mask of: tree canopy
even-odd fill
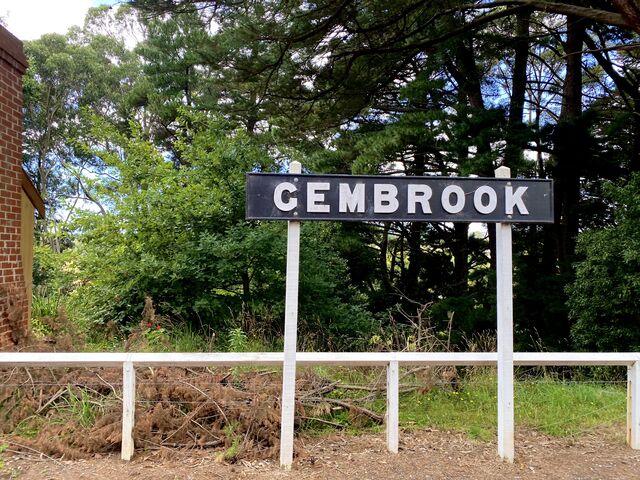
[[[91,9],[84,27],[63,36],[46,36],[25,45],[31,64],[25,87],[26,164],[54,215],[41,228],[45,240],[70,257],[82,278],[67,293],[84,298],[86,322],[134,322],[149,296],[163,313],[181,322],[227,328],[239,319],[259,321],[265,335],[276,335],[282,320],[284,249],[281,225],[244,221],[244,172],[285,170],[291,160],[300,160],[307,171],[319,173],[364,173],[384,175],[492,175],[499,165],[509,166],[514,176],[554,179],[554,225],[514,227],[516,339],[524,347],[541,342],[548,348],[614,348],[624,335],[610,335],[606,343],[592,343],[603,333],[593,326],[606,310],[587,309],[583,303],[597,291],[586,279],[607,252],[597,245],[614,245],[623,225],[634,223],[619,210],[631,202],[611,199],[611,184],[633,198],[632,176],[640,170],[640,14],[634,0],[564,2],[497,0],[492,2],[351,0],[307,2],[261,1],[132,0],[122,7]],[[446,334],[459,343],[476,333],[495,328],[494,286],[495,238],[493,226],[389,222],[364,224],[306,224],[301,308],[306,332],[337,348],[364,348],[368,341],[424,319],[437,334]],[[626,275],[621,267],[598,287],[611,288]],[[624,313],[610,316],[611,327],[625,331]],[[636,308],[625,296],[624,308]],[[135,32],[137,45],[127,44]]]

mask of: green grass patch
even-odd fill
[[[529,377],[515,382],[515,426],[531,428],[551,436],[564,437],[578,436],[603,426],[613,426],[623,432],[626,415],[626,382],[566,381],[543,377]],[[497,379],[492,372],[481,371],[468,373],[452,386],[436,382],[429,389],[430,381],[422,378],[408,376],[401,380],[401,385],[421,385],[420,389],[400,395],[400,426],[404,429],[431,428],[446,431],[465,432],[469,437],[484,441],[495,440],[497,433]],[[386,407],[384,369],[372,368],[313,367],[312,372],[330,382],[338,382],[342,385],[382,386],[379,395],[359,405],[383,415]],[[378,431],[385,427],[353,424],[347,410],[327,406],[324,411],[318,409],[307,413],[319,421],[304,421],[304,428],[310,433],[321,433],[338,427],[348,433],[361,433],[365,431]],[[357,401],[371,396],[371,390],[358,390],[338,388],[327,394],[331,398]],[[304,370],[298,374],[304,376]]]
[[[400,425],[404,428],[421,428],[430,427],[442,430],[463,431],[473,438],[488,441],[495,435],[497,418],[496,413],[496,386],[488,381],[475,381],[469,384],[463,384],[458,390],[435,388],[426,393],[415,392],[401,396],[400,401]]]
[[[531,427],[553,436],[575,436],[605,425],[621,425],[625,422],[626,408],[626,387],[619,384],[600,383],[564,382],[544,380],[520,382],[516,384],[516,395],[515,402],[516,424]]]
[[[626,412],[626,391],[623,385],[606,383],[561,382],[556,380],[519,380],[515,385],[515,425],[532,428],[552,436],[564,437],[577,436],[598,427],[624,424]],[[413,392],[400,397],[400,421],[403,428],[432,427],[440,430],[463,431],[473,438],[488,440],[495,438],[497,427],[497,386],[495,376],[483,376],[461,382],[459,390],[436,388],[426,393]]]

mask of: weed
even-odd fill
[[[72,414],[76,417],[81,426],[87,427],[92,426],[95,422],[96,415],[94,405],[88,393],[84,390],[80,390],[80,396],[75,395],[70,387],[68,387],[69,398],[69,402]]]
[[[228,333],[228,341],[227,339],[228,350],[231,352],[246,352],[248,345],[248,338],[246,334],[241,327],[237,327],[232,329]]]
[[[58,310],[63,303],[62,295],[53,293],[45,294],[40,293],[38,289],[33,293],[32,300],[32,306],[31,313],[32,319],[36,320],[45,317],[56,317]]]
[[[9,443],[0,443],[0,478],[13,479],[18,478],[19,472],[11,468],[7,468],[5,461],[4,454],[9,447]]]
[[[1,474],[4,470],[5,466],[4,457],[4,453],[7,449],[9,445],[5,443],[1,443],[3,444],[0,444],[0,472]]]
[[[434,428],[447,431],[460,431],[478,440],[489,441],[494,440],[497,430],[497,383],[494,370],[468,370],[465,376],[449,384],[446,369],[408,369],[401,374],[400,421],[402,428]],[[589,431],[598,426],[621,424],[625,416],[625,391],[622,385],[576,382],[566,382],[538,377],[515,381],[515,405],[516,425],[532,428],[552,436],[574,436]],[[355,402],[373,411],[384,412],[385,404],[385,387],[384,372],[378,369],[349,369],[330,367],[319,367],[312,370],[327,381],[327,385],[337,385],[326,397]],[[344,409],[332,408],[328,402],[306,412],[308,420],[304,425],[310,430],[325,431],[328,426],[341,427],[347,431],[368,430],[375,427],[355,422]],[[300,377],[312,376],[302,371]]]
[[[228,462],[232,462],[236,461],[240,454],[242,441],[242,436],[237,431],[238,427],[235,421],[225,426],[223,430],[227,439],[226,444],[229,446],[219,455],[218,460],[223,460]]]
[[[42,428],[46,423],[46,418],[43,416],[32,416],[26,418],[19,422],[11,432],[11,434],[24,438],[28,439],[32,439],[37,437]]]
[[[169,340],[173,351],[180,352],[189,352],[214,351],[214,346],[215,334],[211,333],[208,337],[204,335],[199,334],[190,327],[186,325],[175,327],[169,332]]]

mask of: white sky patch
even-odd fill
[[[108,1],[90,0],[0,0],[0,15],[6,24],[6,28],[14,35],[21,40],[31,40],[36,39],[46,33],[57,33],[64,34],[73,25],[82,26],[88,8],[102,4],[114,4],[113,0]]]

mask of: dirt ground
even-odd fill
[[[6,452],[4,468],[0,478],[14,478],[24,480],[128,479],[141,480],[280,479],[334,479],[338,478],[364,480],[385,479],[591,479],[640,479],[640,451],[631,450],[625,444],[620,432],[602,431],[591,433],[576,439],[555,439],[533,431],[520,429],[516,435],[516,460],[514,464],[503,463],[497,457],[495,443],[473,441],[461,434],[431,430],[401,433],[400,452],[396,455],[387,454],[384,434],[356,436],[338,435],[327,437],[302,439],[300,451],[291,472],[281,471],[276,460],[240,461],[236,464],[219,463],[216,459],[218,452],[211,450],[175,450],[137,451],[132,462],[123,462],[116,456],[97,456],[91,459],[71,461],[47,458],[37,454],[11,456],[11,452]]]

